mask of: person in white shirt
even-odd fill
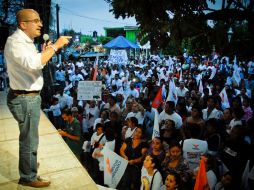
[[[189,91],[184,85],[184,81],[180,81],[180,83],[179,87],[176,88],[177,96],[178,97],[185,97],[185,94]]]
[[[52,99],[53,104],[51,105],[49,109],[43,109],[44,112],[49,112],[50,110],[53,114],[54,121],[53,122],[55,123],[53,123],[56,129],[60,129],[62,126],[63,128],[62,123],[61,114],[60,105],[58,99],[59,98],[53,97],[53,101]]]
[[[115,77],[115,74],[119,74],[119,72],[117,66],[118,65],[114,65],[112,71],[111,69],[111,73],[110,77],[113,78]]]
[[[69,77],[71,78],[69,78],[73,85],[75,85],[75,82],[78,81],[83,81],[84,79],[82,75],[82,73],[81,75],[79,69],[75,69],[75,73],[71,76]]]
[[[237,107],[233,108],[232,112],[233,118],[230,122],[228,128],[227,130],[226,128],[226,132],[229,134],[230,134],[233,128],[238,125],[245,125],[246,123],[247,122],[243,120],[244,112],[244,110],[240,107]]]
[[[165,121],[165,120],[169,119],[174,121],[175,123],[176,130],[177,129],[181,129],[182,127],[182,120],[181,116],[177,113],[175,111],[175,103],[172,101],[167,101],[165,105],[165,109],[159,114],[159,124],[160,126],[164,125]]]
[[[137,118],[138,122],[138,124],[143,125],[144,117],[144,109],[138,102],[134,101],[132,105],[132,110],[131,112],[127,114],[126,119],[130,117],[134,117]]]
[[[132,83],[131,82],[130,87],[127,97],[139,98],[137,97],[139,97],[139,93],[137,89],[135,89],[135,85],[136,84]]]
[[[100,144],[104,145],[106,141],[106,138],[104,133],[103,132],[103,125],[100,123],[99,122],[96,126],[96,130],[93,134],[90,141],[91,146],[92,150],[90,151],[92,151],[96,148],[98,148],[99,144]]]
[[[10,84],[10,90],[7,99],[7,104],[10,110],[20,127],[19,144],[19,171],[20,177],[19,184],[38,188],[42,187],[46,187],[50,185],[49,181],[38,180],[37,171],[37,152],[39,139],[38,132],[38,128],[40,117],[40,109],[41,101],[40,92],[43,86],[43,79],[42,70],[47,63],[53,56],[57,50],[68,44],[71,37],[67,36],[61,36],[55,43],[49,42],[44,44],[41,52],[38,52],[34,43],[34,39],[40,36],[43,25],[38,12],[32,9],[22,9],[17,12],[16,16],[18,27],[16,31],[10,36],[8,38],[5,45],[4,52]]]
[[[98,147],[94,149],[94,153],[93,151],[92,156],[93,158],[98,160],[99,164],[99,171],[96,172],[96,174],[95,178],[97,178],[98,182],[100,185],[104,185],[104,166],[104,152],[108,150],[105,149],[108,149],[114,151],[115,151],[115,144],[114,133],[112,129],[111,128],[107,128],[105,132],[106,141],[105,144],[101,144],[101,142]]]
[[[200,126],[197,124],[192,124],[190,125],[189,126],[189,130],[191,138],[190,139],[186,139],[180,142],[180,143],[182,146],[184,160],[185,158],[189,163],[189,167],[192,171],[199,166],[199,162],[202,155],[208,152],[208,146],[207,141],[205,141],[198,139],[198,138],[200,134]]]
[[[85,66],[84,65],[84,64],[82,60],[80,59],[76,62],[76,66],[80,69]]]
[[[115,74],[115,76],[111,83],[111,86],[116,86],[117,88],[118,91],[123,85],[123,83],[121,79],[119,79],[119,74]]]
[[[60,84],[63,88],[66,86],[65,81],[65,73],[64,69],[62,65],[61,64],[57,70],[56,70],[55,74],[55,78],[56,82]]]
[[[97,123],[105,124],[106,123],[110,121],[109,118],[109,111],[110,110],[104,109],[101,113],[99,118],[95,119],[93,129],[95,131]]]
[[[112,112],[116,112],[120,118],[121,114],[121,109],[117,103],[116,101],[116,97],[115,97],[111,95],[109,96],[108,97],[108,104],[107,102],[104,106],[104,109],[109,109],[110,113]]]
[[[60,105],[60,109],[63,110],[63,109],[69,107],[67,108],[71,108],[71,104],[72,105],[69,101],[70,98],[69,97],[67,94],[65,94],[63,89],[62,89],[58,91],[56,95],[53,96],[57,98],[58,98],[59,103]]]
[[[207,100],[207,108],[202,110],[203,116],[203,118],[206,122],[209,119],[213,118],[218,119],[220,119],[222,117],[223,113],[215,108],[216,103],[216,99],[212,96],[209,96]]]
[[[92,100],[91,99],[87,105],[86,104],[85,111],[86,117],[88,130],[90,135],[92,135],[93,131],[93,125],[95,121],[99,116],[99,110],[96,104],[96,101]]]
[[[127,127],[128,127],[124,135],[124,139],[130,138],[130,137],[132,138],[136,129],[137,129],[138,125],[138,121],[135,117],[131,117],[127,119]]]
[[[160,168],[160,164],[158,158],[155,156],[151,155],[147,155],[144,160],[142,169],[141,170],[141,185],[140,190],[148,189],[149,190],[160,190],[163,185],[162,177],[161,174],[158,169]]]

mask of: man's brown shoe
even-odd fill
[[[27,182],[19,181],[18,183],[24,186],[28,186],[38,188],[48,187],[50,185],[50,181],[48,181],[44,180],[40,178],[32,182]]]

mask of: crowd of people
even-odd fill
[[[201,157],[205,157],[206,163],[206,172],[210,189],[220,190],[249,189],[254,189],[254,162],[253,151],[254,137],[253,98],[252,94],[254,89],[254,59],[238,61],[236,57],[223,57],[218,55],[197,57],[185,54],[180,57],[166,56],[162,58],[158,56],[152,56],[148,59],[143,58],[131,59],[127,65],[121,65],[100,59],[97,74],[93,66],[93,62],[88,59],[80,59],[76,61],[67,60],[56,66],[55,79],[59,86],[49,103],[43,105],[43,110],[47,113],[51,113],[52,122],[71,149],[90,174],[96,183],[104,185],[103,174],[104,169],[103,154],[103,147],[109,148],[128,161],[128,165],[122,178],[118,185],[117,189],[148,189],[152,190],[167,189],[193,189]],[[91,80],[96,73],[96,80],[102,81],[102,100],[98,101],[93,100],[85,101],[77,99],[78,83],[84,80]],[[155,111],[158,111],[159,134],[153,135],[154,129]],[[162,88],[161,99],[156,110],[152,109],[153,101],[158,101],[155,97]],[[168,95],[172,88],[170,82],[174,83],[175,97],[171,100]]]

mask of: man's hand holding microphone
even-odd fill
[[[55,43],[49,40],[49,36],[48,34],[44,34],[43,36],[44,42],[42,49],[41,56],[41,60],[42,64],[46,64],[52,57],[57,51],[69,43],[71,38],[73,37],[69,36],[60,36]]]

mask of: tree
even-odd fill
[[[24,0],[0,0],[0,25],[14,28],[14,27],[16,24],[16,19],[15,21],[16,16],[15,16],[17,11],[23,7],[24,7]]]
[[[208,49],[207,44],[210,46],[216,42],[212,41],[211,35],[214,33],[214,29],[207,24],[207,20],[213,20],[217,22],[224,21],[224,24],[228,26],[236,21],[247,20],[248,31],[253,34],[254,34],[254,1],[238,0],[225,0],[221,1],[211,0],[166,0],[124,0],[126,1],[118,0],[105,0],[110,4],[112,8],[110,11],[114,14],[116,18],[122,17],[123,18],[134,16],[141,31],[139,35],[142,43],[149,39],[153,50],[166,49],[173,41],[173,44],[182,44],[182,42],[185,38],[189,38],[193,41],[196,41],[202,44],[203,42],[203,50]],[[221,2],[221,9],[213,9],[209,7],[208,3],[213,4],[217,3]],[[252,34],[251,39],[253,41],[253,36]],[[177,50],[181,47],[178,45]]]

